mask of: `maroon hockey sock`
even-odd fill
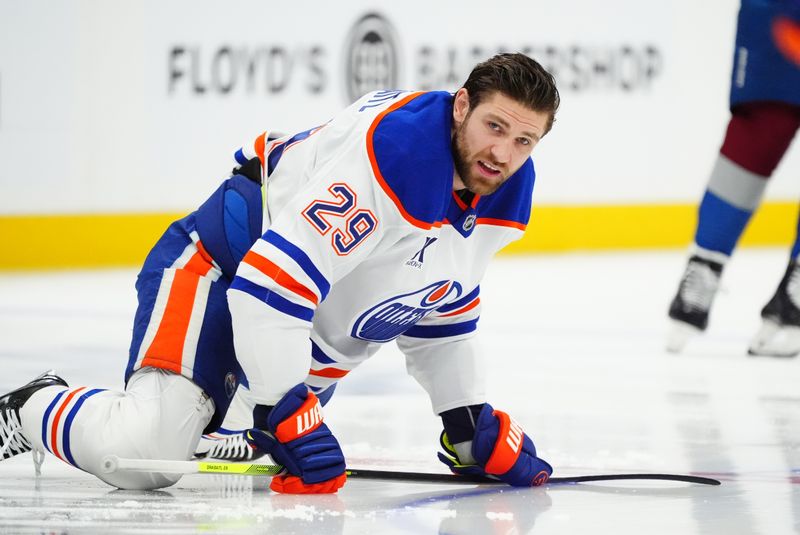
[[[767,178],[771,175],[786,151],[800,125],[800,107],[783,102],[752,102],[736,106],[728,126],[725,140],[720,152],[732,161],[749,171]]]

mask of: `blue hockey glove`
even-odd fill
[[[284,466],[289,475],[275,476],[269,488],[277,492],[298,494],[303,493],[333,493],[343,486],[346,480],[344,456],[337,440],[323,421],[320,404],[316,396],[308,391],[304,384],[299,384],[290,390],[272,409],[259,405],[254,409],[254,420],[256,427],[247,431],[244,436],[249,443],[266,452],[278,463]]]
[[[488,404],[484,404],[476,423],[476,427],[472,442],[471,452],[477,464],[467,465],[461,464],[453,446],[449,444],[446,434],[442,433],[442,445],[451,456],[439,453],[439,459],[447,465],[454,473],[466,475],[494,477],[513,486],[538,486],[544,484],[552,473],[552,467],[545,461],[537,457],[533,442],[505,412],[495,410]]]

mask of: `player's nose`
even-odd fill
[[[491,151],[492,157],[495,163],[502,164],[508,163],[510,159],[511,153],[511,147],[508,141],[503,140],[497,142],[491,147]]]

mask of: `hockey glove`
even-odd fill
[[[442,433],[442,445],[450,456],[439,453],[439,459],[457,474],[488,477],[498,479],[513,486],[538,486],[544,484],[552,473],[552,467],[545,461],[537,457],[533,442],[505,412],[494,410],[489,404],[485,404],[478,418],[472,442],[471,452],[477,464],[461,464],[453,446],[449,444],[446,433]]]
[[[485,470],[476,464],[462,464],[457,453],[450,440],[446,432],[442,431],[440,438],[440,444],[446,453],[438,452],[437,455],[440,461],[446,465],[454,474],[479,478],[493,479],[497,480],[497,478],[486,473]]]
[[[270,488],[276,492],[297,494],[314,493],[333,493],[343,486],[346,480],[344,456],[339,444],[323,420],[320,404],[316,396],[308,391],[303,383],[293,388],[272,408],[257,404],[254,410],[254,420],[256,427],[246,432],[245,437],[249,443],[266,452],[278,463],[284,466],[288,474],[273,477]]]

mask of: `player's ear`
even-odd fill
[[[466,88],[462,87],[456,93],[454,98],[453,113],[453,118],[455,123],[458,124],[462,123],[465,119],[469,112],[469,95]]]

